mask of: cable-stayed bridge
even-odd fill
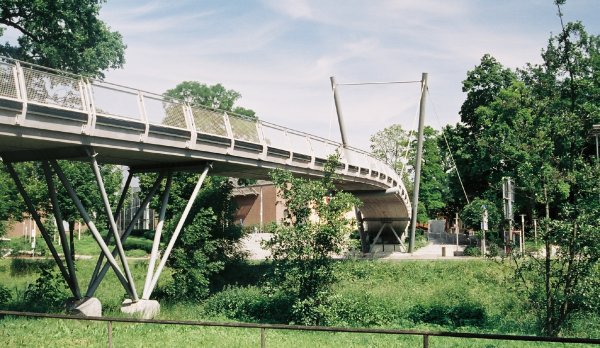
[[[363,202],[359,215],[369,225],[369,229],[381,231],[387,226],[395,233],[404,230],[410,218],[411,206],[408,195],[398,174],[390,167],[367,152],[299,131],[262,121],[175,100],[156,94],[28,64],[6,58],[0,58],[0,156],[15,181],[74,296],[82,307],[87,298],[91,298],[109,268],[113,270],[130,296],[133,304],[149,299],[175,241],[181,230],[186,211],[163,255],[159,257],[158,244],[155,240],[143,293],[139,297],[121,245],[131,232],[133,223],[124,231],[117,231],[115,213],[121,210],[133,173],[158,172],[157,180],[140,208],[139,215],[153,196],[160,193],[163,205],[167,205],[172,174],[177,171],[190,171],[199,173],[195,194],[199,190],[206,175],[220,175],[241,178],[268,178],[269,171],[276,168],[286,169],[299,176],[310,178],[320,178],[328,155],[338,151],[341,157],[338,187],[356,194]],[[80,289],[71,258],[61,258],[46,232],[12,164],[24,161],[40,161],[44,168],[55,219],[62,221],[52,177],[57,176],[61,184],[66,188],[101,249],[100,259],[86,292]],[[57,162],[64,159],[89,161],[96,178],[108,217],[109,235],[101,235]],[[110,207],[98,165],[105,163],[124,165],[131,169],[117,207]],[[156,235],[159,240],[164,220],[162,212]],[[62,243],[64,255],[69,255],[68,243]],[[60,238],[66,238],[60,222],[58,226]],[[111,237],[116,247],[111,251],[108,246]],[[193,194],[186,208],[187,213],[195,198]],[[158,192],[163,181],[167,181],[163,193]]]

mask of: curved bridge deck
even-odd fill
[[[195,171],[208,161],[214,163],[210,174],[246,178],[267,178],[269,170],[276,168],[287,169],[300,176],[317,178],[322,175],[323,165],[327,156],[335,151],[340,151],[341,159],[339,187],[356,194],[365,203],[361,210],[366,221],[379,221],[388,220],[394,224],[405,226],[411,211],[409,198],[400,178],[394,170],[368,153],[354,148],[343,148],[339,143],[266,122],[182,102],[139,90],[54,71],[8,59],[0,59],[0,155],[7,161],[21,161],[54,158],[76,159],[92,152],[96,154],[98,162],[126,165],[138,171],[169,167]]]

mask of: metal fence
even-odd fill
[[[88,317],[53,314],[10,311],[0,310],[0,316],[4,315],[53,319],[107,322],[107,341],[108,347],[113,347],[113,323],[148,324],[195,326],[255,329],[259,329],[261,348],[266,347],[266,330],[282,330],[341,333],[400,335],[421,336],[424,348],[430,348],[429,337],[441,337],[511,341],[562,343],[587,344],[600,345],[600,339],[588,338],[551,337],[516,335],[471,333],[461,332],[428,331],[412,330],[357,328],[295,325],[273,324],[208,322],[192,321],[164,320],[107,317]]]

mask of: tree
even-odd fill
[[[222,84],[208,85],[195,81],[184,81],[177,85],[176,87],[165,92],[166,96],[186,101],[191,104],[205,106],[214,109],[218,109],[226,111],[256,119],[257,118],[253,110],[238,106],[234,107],[235,102],[242,97],[240,93],[231,89],[226,89]]]
[[[351,226],[344,215],[360,202],[349,193],[335,190],[334,182],[336,178],[335,170],[340,155],[330,156],[325,166],[323,179],[317,181],[293,177],[290,171],[276,170],[271,173],[271,178],[285,202],[287,209],[287,215],[275,229],[272,238],[265,244],[271,249],[274,266],[274,283],[276,288],[290,295],[294,300],[292,307],[293,321],[311,325],[321,325],[325,317],[330,287],[335,281],[332,256],[341,252],[347,236],[350,232]]]
[[[516,183],[516,210],[543,217],[540,235],[544,245],[543,250],[524,255],[512,254],[511,258],[516,264],[516,277],[519,290],[523,292],[539,319],[540,331],[547,335],[558,335],[576,314],[591,313],[598,305],[598,289],[599,263],[597,226],[600,168],[594,157],[595,149],[589,135],[592,125],[600,122],[600,37],[588,34],[581,23],[567,23],[560,34],[551,37],[543,52],[541,64],[529,64],[517,74],[503,73],[500,67],[481,69],[476,80],[483,90],[471,89],[461,112],[463,124],[444,129],[455,151],[454,156],[471,193],[499,204],[499,183],[502,176],[514,176]],[[494,84],[479,83],[494,79]]]
[[[0,26],[0,37],[7,27],[19,32],[16,46],[6,42],[0,49],[0,54],[22,60],[49,67],[100,78],[104,77],[102,72],[108,69],[121,68],[125,62],[124,53],[126,47],[123,43],[121,34],[115,31],[111,31],[107,24],[98,18],[102,0],[73,0],[55,1],[33,0],[5,0],[0,5]]]
[[[446,206],[445,201],[448,189],[447,184],[447,177],[439,144],[439,133],[427,125],[424,130],[424,138],[418,221],[425,222],[442,212]],[[371,151],[374,156],[392,167],[402,178],[403,182],[409,193],[413,191],[414,173],[414,165],[416,158],[417,139],[409,132],[404,130],[400,124],[394,124],[378,132],[371,137]]]

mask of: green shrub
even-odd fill
[[[463,253],[464,256],[480,256],[482,255],[480,247],[468,245],[464,250]]]
[[[12,299],[12,296],[10,291],[9,290],[9,289],[2,285],[0,285],[0,308],[4,308]]]
[[[291,316],[291,307],[292,299],[280,291],[273,294],[268,294],[256,287],[230,287],[208,298],[205,303],[205,311],[209,314],[223,315],[231,319],[243,321],[275,323],[289,323]]]
[[[11,276],[17,276],[31,274],[37,272],[42,268],[52,268],[55,264],[53,259],[41,260],[37,259],[23,258],[12,258],[10,265],[10,272]]]
[[[153,241],[148,239],[142,238],[128,238],[123,245],[124,250],[132,250],[136,249],[145,251],[146,253],[150,253],[152,249],[152,245]]]
[[[419,304],[411,308],[409,312],[408,317],[416,323],[425,323],[453,327],[468,326],[481,327],[485,325],[486,321],[486,313],[485,309],[481,304],[477,303],[463,302],[455,305],[440,303]]]
[[[24,293],[24,304],[28,310],[38,312],[56,311],[62,309],[66,301],[69,296],[67,292],[67,284],[59,273],[54,271],[52,267],[39,267],[39,276],[35,283],[28,285]]]

